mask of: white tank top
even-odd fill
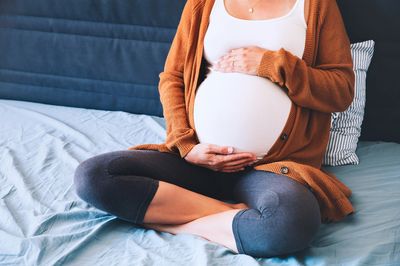
[[[287,120],[291,106],[291,101],[283,89],[266,78],[237,72],[227,73],[215,71],[210,68],[206,77],[197,89],[195,97],[194,110],[194,120],[196,132],[200,142],[233,146],[237,152],[242,151],[254,152],[260,159],[265,156],[282,132]],[[304,16],[304,0],[297,0],[293,7],[286,15],[276,18],[261,20],[247,20],[234,17],[228,13],[225,7],[224,0],[215,0],[210,16],[209,23],[204,40],[204,58],[211,64],[234,48],[250,46],[257,46],[271,50],[279,50],[281,47],[302,59],[304,51],[307,25]]]

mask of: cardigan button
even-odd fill
[[[280,170],[281,173],[284,174],[288,174],[289,172],[289,168],[285,166],[282,166]]]
[[[285,133],[283,133],[280,138],[282,141],[286,141],[288,139],[288,135]]]

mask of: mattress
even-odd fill
[[[73,174],[78,164],[89,157],[106,152],[126,149],[130,146],[142,143],[162,143],[165,138],[165,121],[160,117],[116,111],[105,111],[0,99],[0,265],[204,265],[400,265],[400,184],[400,144],[385,142],[360,142],[357,151],[361,163],[355,166],[326,167],[353,190],[352,199],[356,212],[338,223],[324,224],[309,249],[285,257],[255,258],[242,254],[236,255],[224,247],[193,235],[185,234],[174,235],[141,228],[96,209],[78,198],[74,191]]]

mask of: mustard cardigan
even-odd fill
[[[272,80],[286,90],[292,102],[290,114],[282,133],[264,158],[253,165],[253,169],[268,171],[285,175],[309,187],[313,192],[319,202],[322,222],[338,221],[355,211],[350,201],[351,190],[332,174],[321,170],[322,160],[328,143],[330,128],[331,112],[345,111],[353,100],[355,79],[349,41],[339,9],[335,0],[309,0],[305,49],[301,59],[282,48],[276,51],[265,50],[256,75]],[[204,77],[203,41],[208,24],[209,16],[215,0],[187,0],[182,13],[180,21],[166,60],[164,71],[160,73],[159,92],[166,124],[166,142],[159,144],[142,144],[129,147],[129,150],[149,149],[172,153],[183,158],[199,141],[194,127],[193,112],[195,92]]]

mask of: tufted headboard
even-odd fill
[[[157,88],[158,82],[158,74],[163,70],[165,59],[177,26],[185,1],[181,0],[36,0],[0,0],[0,98],[22,100],[69,106],[110,110],[121,110],[134,113],[162,116],[162,109]]]
[[[162,109],[157,88],[158,76],[162,69],[184,5],[186,0],[16,0],[0,0],[0,98],[22,100],[69,106],[110,110],[120,110],[135,113],[162,116]],[[397,80],[400,74],[400,18],[397,14],[400,9],[400,0],[338,0],[350,38],[352,42],[374,39],[376,43],[374,58],[368,73],[367,88],[367,106],[362,132],[362,140],[400,141],[400,86]]]

